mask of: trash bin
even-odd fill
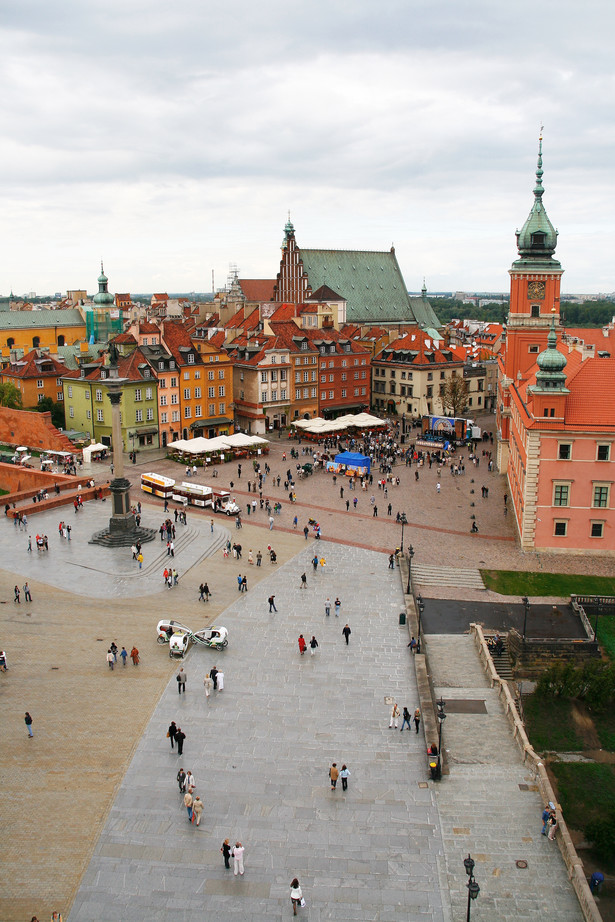
[[[406,615],[405,611],[401,611],[399,615],[399,624],[401,625],[405,625],[406,623]]]

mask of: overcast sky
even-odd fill
[[[1,153],[0,294],[96,289],[101,257],[113,292],[206,291],[223,286],[232,263],[244,278],[275,277],[288,210],[303,247],[387,250],[393,242],[408,288],[418,291],[424,276],[429,290],[509,290],[508,268],[517,255],[514,235],[530,212],[540,126],[544,123],[544,204],[560,235],[556,254],[564,268],[563,291],[610,292],[615,291],[615,88],[613,43],[615,6],[607,0],[517,0],[512,4],[490,0],[389,0],[381,5],[368,0],[261,0],[218,0],[32,0],[3,6],[0,21],[0,109]]]

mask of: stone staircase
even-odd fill
[[[166,541],[160,541],[158,537],[144,547],[144,555],[146,559],[146,564],[140,571],[132,569],[127,573],[122,573],[122,576],[137,577],[141,574],[162,573],[165,567],[176,565],[175,561],[182,551],[191,550],[189,554],[183,554],[177,562],[177,568],[183,570],[188,561],[190,568],[219,551],[225,544],[230,535],[229,530],[217,524],[213,535],[209,533],[204,534],[202,529],[188,525],[176,527],[176,537],[174,542],[175,558],[167,556],[167,546]]]
[[[413,582],[422,587],[456,587],[468,589],[486,590],[479,570],[472,568],[441,567],[415,564],[412,567],[412,574]]]
[[[497,672],[500,677],[508,682],[512,687],[514,684],[514,679],[511,664],[508,646],[508,639],[506,634],[499,634],[503,644],[503,649],[501,655],[491,654],[494,665]],[[494,636],[494,632],[489,633],[485,632],[485,637],[487,640]]]

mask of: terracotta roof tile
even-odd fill
[[[276,280],[260,279],[239,279],[239,285],[245,296],[248,301],[268,302],[273,300],[273,291]]]

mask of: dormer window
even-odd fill
[[[308,344],[306,340],[303,340],[301,344],[301,350],[303,351],[307,351],[308,347]]]
[[[187,357],[188,364],[194,364],[195,360],[195,356],[194,353],[189,353]]]
[[[545,236],[544,232],[538,231],[531,234],[531,247],[534,249],[543,249],[545,241]]]

